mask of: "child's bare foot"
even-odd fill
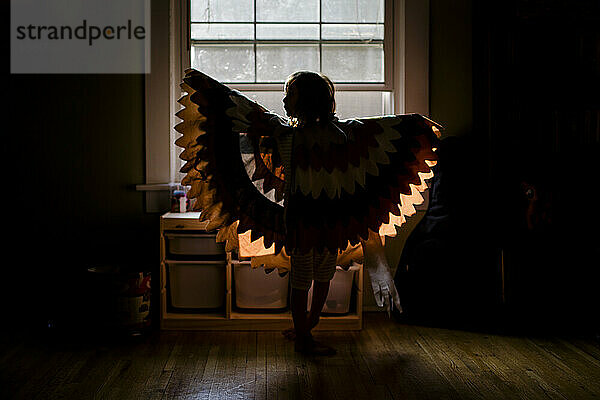
[[[286,339],[291,340],[295,340],[296,334],[295,330],[292,326],[292,328],[289,328],[282,331],[282,334]]]
[[[295,340],[296,338],[296,333],[294,328],[292,327],[293,328],[289,328],[282,331],[282,334],[286,339],[291,340]],[[318,324],[319,320],[319,316],[316,316],[316,320],[313,316],[309,316],[309,325],[311,330]]]
[[[315,341],[310,335],[303,338],[298,338],[295,342],[295,351],[302,354],[312,356],[332,356],[336,354],[336,350],[333,348],[322,343]]]

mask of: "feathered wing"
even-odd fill
[[[418,114],[402,115],[349,120],[333,122],[341,132],[330,140],[324,140],[322,135],[314,136],[307,132],[296,135],[293,151],[295,174],[287,210],[291,217],[286,242],[287,248],[326,248],[332,251],[339,249],[352,249],[363,240],[367,240],[369,231],[389,236],[396,235],[395,226],[401,226],[406,217],[415,213],[414,205],[424,201],[420,193],[427,188],[425,180],[433,175],[431,169],[436,159],[434,148],[440,126]]]
[[[175,115],[184,120],[174,128],[183,135],[174,143],[184,149],[179,158],[187,161],[180,171],[186,174],[181,184],[191,186],[188,196],[196,199],[195,210],[202,210],[200,220],[208,222],[208,230],[218,229],[217,241],[225,241],[227,251],[241,247],[256,254],[276,254],[281,252],[284,243],[283,198],[283,170],[272,137],[276,129],[288,129],[276,115],[268,113],[264,108],[206,75],[194,70],[187,70],[181,88],[186,94],[178,101],[184,108]]]
[[[201,219],[209,221],[208,229],[218,229],[217,241],[227,241],[226,250],[240,249],[240,255],[256,256],[252,263],[281,268],[290,267],[286,249],[326,248],[339,253],[338,264],[345,265],[361,257],[360,240],[368,238],[370,231],[393,237],[407,216],[414,214],[414,205],[424,201],[419,193],[426,189],[425,179],[432,176],[431,167],[435,162],[434,145],[440,126],[417,114],[334,121],[332,134],[299,129],[293,136],[291,159],[295,176],[285,169],[274,138],[293,134],[282,120],[259,105],[198,71],[188,70],[181,86],[187,94],[178,101],[185,107],[176,115],[183,120],[175,129],[183,135],[175,143],[184,149],[180,157],[187,162],[181,170],[187,174],[181,184],[192,186],[188,195],[196,200],[196,209],[201,210]],[[284,221],[284,180],[288,181],[290,193],[286,199],[287,217]]]

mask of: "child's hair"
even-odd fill
[[[324,75],[315,72],[307,71],[298,71],[289,76],[285,84],[285,91],[287,95],[290,88],[294,87],[298,95],[296,104],[293,111],[294,116],[297,120],[296,123],[302,125],[312,122],[317,122],[323,124],[327,123],[334,118],[336,106],[334,96],[334,86],[330,79]]]

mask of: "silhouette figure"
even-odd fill
[[[335,117],[334,84],[319,73],[300,71],[293,74],[286,81],[284,104],[288,119],[269,112],[263,107],[199,71],[187,70],[181,87],[187,93],[179,102],[185,107],[176,114],[183,120],[175,129],[183,135],[175,143],[184,149],[180,157],[187,162],[181,171],[187,174],[181,184],[191,186],[188,196],[196,199],[195,208],[202,211],[200,219],[208,222],[208,230],[218,229],[217,240],[226,242],[226,251],[237,250],[241,256],[252,257],[252,265],[291,270],[291,305],[294,327],[283,334],[295,340],[295,351],[310,354],[333,354],[336,350],[313,340],[311,330],[318,322],[336,266],[348,267],[353,262],[364,262],[369,272],[378,304],[387,308],[400,307],[400,301],[383,250],[382,236],[394,236],[407,217],[415,213],[414,205],[424,201],[420,193],[428,187],[425,180],[433,175],[431,168],[436,162],[434,148],[441,126],[423,116],[415,114],[340,120]],[[314,290],[310,312],[306,311],[308,290],[314,280]]]

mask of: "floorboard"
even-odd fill
[[[278,332],[155,331],[138,339],[102,340],[68,336],[41,337],[34,335],[12,336],[2,343],[0,358],[0,398],[12,399],[277,399],[369,399],[600,399],[600,346],[596,340],[553,336],[517,336],[446,329],[438,327],[401,324],[381,313],[366,313],[362,332],[316,332],[316,339],[335,347],[338,353],[332,357],[305,357],[294,352],[293,345]]]

